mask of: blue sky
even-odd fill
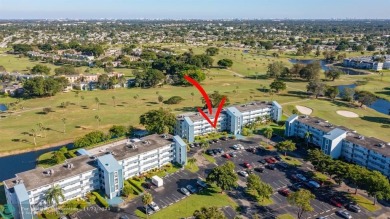
[[[281,18],[302,19],[307,18],[311,19],[316,18],[322,19],[333,18],[374,18],[383,19],[390,18],[390,0],[109,0],[9,0],[0,0],[0,19],[20,19],[43,18],[51,19],[64,18],[78,18],[82,19],[111,18],[125,19],[144,18],[157,19],[161,18],[186,19],[192,19],[196,18],[203,19],[234,18],[256,18],[260,19]]]

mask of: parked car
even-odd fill
[[[241,149],[236,145],[234,145],[233,144],[232,149],[237,150]]]
[[[284,196],[286,196],[286,197],[290,195],[290,190],[287,188],[282,188],[284,189],[280,189],[278,192]]]
[[[130,219],[127,215],[123,215],[118,218],[120,219]]]
[[[186,188],[182,187],[181,189],[180,187],[180,191],[187,196],[191,195],[190,194],[190,193]]]
[[[218,143],[220,141],[217,139],[212,140],[215,142],[213,143]]]
[[[186,188],[187,190],[194,194],[195,193],[197,192],[196,188],[191,185],[187,185]]]
[[[359,206],[355,204],[351,203],[346,207],[349,209],[349,210],[354,212],[359,213],[361,210]]]
[[[262,164],[266,164],[268,162],[264,159],[258,161]]]
[[[214,155],[214,153],[212,149],[207,149],[205,153],[208,155],[212,155],[210,156]]]
[[[193,144],[189,144],[190,148],[194,148],[196,146]]]
[[[278,162],[277,165],[283,168],[288,168],[289,165],[287,163],[283,162]]]
[[[267,168],[271,170],[274,170],[275,168],[275,164],[269,164],[265,166],[267,167]]]
[[[240,150],[244,150],[245,149],[243,145],[239,144],[237,144],[237,145]]]
[[[321,187],[320,184],[313,180],[311,180],[307,182],[307,186],[310,188],[312,188],[317,189]]]
[[[217,148],[216,150],[220,153],[224,153],[224,150],[221,148]]]
[[[142,184],[143,187],[147,189],[151,189],[152,188],[152,184],[146,182]]]
[[[340,200],[336,197],[332,198],[331,197],[330,202],[335,206],[341,208],[343,206]]]
[[[238,174],[244,177],[248,177],[249,176],[247,172],[243,171],[238,171]]]
[[[214,141],[213,140],[209,140],[209,144],[214,144]]]
[[[264,172],[264,168],[262,167],[257,167],[255,168],[254,169],[254,170],[261,173]]]
[[[352,217],[347,211],[343,210],[338,210],[340,211],[336,211],[336,214],[343,218],[348,219],[352,219]]]
[[[252,168],[251,164],[247,163],[249,162],[244,162],[243,165],[245,168]]]
[[[227,141],[229,139],[226,137],[221,137],[220,140]]]
[[[231,152],[228,154],[232,157],[236,157],[237,155],[233,152]]]
[[[278,162],[278,160],[273,157],[268,158],[274,163]]]
[[[155,211],[156,211],[160,210],[159,206],[154,202],[152,202],[149,204],[150,208],[151,208]]]
[[[146,214],[151,215],[153,212],[153,210],[150,206],[146,205],[148,206],[144,206],[143,209]]]
[[[305,181],[308,179],[306,177],[301,174],[295,174],[293,176],[292,174],[292,178],[295,180],[300,181]]]
[[[227,153],[223,155],[225,158],[230,159],[231,158],[230,154]]]
[[[200,178],[198,178],[197,181],[197,185],[203,188],[207,188],[208,186],[208,184]]]
[[[256,148],[250,147],[252,148],[248,148],[247,151],[251,153],[256,153]]]
[[[296,183],[298,184],[294,184],[289,187],[294,191],[297,191],[302,188],[303,185],[300,183]]]
[[[273,157],[275,158],[275,159],[279,161],[283,160],[282,159],[279,155],[277,155]]]
[[[215,149],[212,149],[212,150],[215,155],[220,154],[219,150]]]

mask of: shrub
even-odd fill
[[[101,206],[108,208],[109,206],[108,202],[98,193],[96,192],[92,192],[92,193],[96,198],[99,202]]]
[[[141,192],[145,191],[144,190],[142,187],[131,179],[130,178],[129,182],[131,185]]]
[[[166,104],[178,104],[184,100],[182,97],[178,96],[173,96],[169,98],[169,99],[163,102]]]
[[[130,184],[128,184],[124,186],[122,192],[123,195],[127,197],[132,194],[134,193],[134,191]]]

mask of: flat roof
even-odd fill
[[[173,136],[168,134],[154,134],[152,135],[146,136],[142,138],[139,139],[142,141],[134,142],[124,142],[121,144],[108,148],[107,147],[107,151],[111,153],[117,161],[121,160],[156,149],[173,143]],[[99,154],[96,156],[101,156],[107,153],[107,152],[103,152]]]
[[[39,167],[34,169],[16,174],[16,178],[9,179],[4,181],[8,188],[12,188],[17,185],[16,180],[19,179],[23,181],[23,183],[28,191],[31,190],[63,180],[77,175],[89,171],[91,171],[96,168],[95,161],[86,155],[82,155],[68,160],[68,163],[74,164],[72,168],[67,168],[65,163],[46,168]],[[52,175],[47,174],[49,170],[54,170]]]
[[[334,129],[335,127],[336,126],[332,124],[327,121],[317,117],[313,117],[304,115],[303,116],[299,116],[297,120],[300,122],[308,125],[323,131],[327,133]]]
[[[332,130],[324,135],[324,137],[328,139],[333,140],[341,136],[342,135],[346,134],[348,132],[345,130],[343,130],[339,128],[336,128]]]
[[[376,151],[377,152],[388,157],[390,157],[390,147],[389,143],[373,137],[369,137],[361,135],[355,132],[348,132],[347,135],[346,140],[353,143],[364,147],[370,150]]]
[[[113,156],[112,154],[108,154],[101,156],[97,158],[99,163],[101,163],[101,167],[103,167],[106,171],[111,173],[112,172],[116,171],[122,168],[122,167],[118,162]]]
[[[234,107],[241,112],[245,112],[252,111],[260,109],[268,108],[268,107],[272,106],[272,104],[271,102],[263,101],[254,101],[256,102],[245,103],[247,104],[233,105],[233,107]]]

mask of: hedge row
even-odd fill
[[[144,190],[139,184],[135,182],[131,179],[129,180],[128,180],[130,184],[134,187],[136,187],[134,188],[139,191],[136,192],[142,193]]]
[[[108,202],[98,193],[96,192],[92,192],[93,195],[96,196],[97,200],[99,201],[102,206],[108,208],[109,206]]]

